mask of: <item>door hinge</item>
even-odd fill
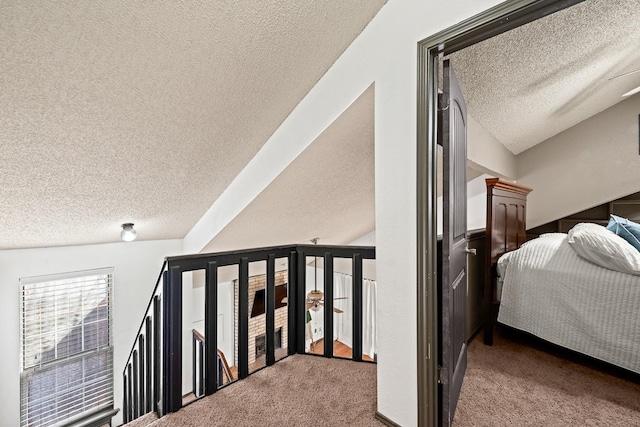
[[[438,384],[444,384],[445,374],[445,370],[442,366],[438,366]]]

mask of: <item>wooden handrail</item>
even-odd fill
[[[234,380],[234,379],[224,353],[219,349],[217,349],[217,354],[218,356],[221,360],[223,364],[223,368],[224,372],[227,376],[230,382]],[[200,332],[195,329],[192,329],[192,334],[193,334],[195,338],[204,343],[205,342],[205,338]]]
[[[221,360],[223,364],[223,369],[229,380],[229,382],[233,381],[234,379],[229,366],[226,360],[226,358],[223,352],[219,349],[217,349],[217,353]]]
[[[205,338],[200,332],[195,329],[192,329],[192,332],[193,334],[199,341],[204,342],[205,342]]]

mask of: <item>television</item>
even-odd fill
[[[256,291],[254,297],[253,304],[250,317],[252,318],[261,315],[265,313],[265,309],[266,305],[265,298],[266,291],[264,288]],[[275,286],[275,309],[282,308],[288,304],[282,300],[287,296],[287,284]]]

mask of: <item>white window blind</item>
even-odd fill
[[[103,269],[46,277],[21,279],[21,426],[59,426],[105,408],[113,406],[113,350],[111,344],[111,315],[112,269]]]

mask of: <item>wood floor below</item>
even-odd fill
[[[352,359],[352,348],[341,342],[334,339],[333,352],[334,357]],[[324,355],[324,338],[312,343],[309,353],[313,354]],[[362,355],[362,360],[367,361],[374,361],[372,358],[365,354]]]

